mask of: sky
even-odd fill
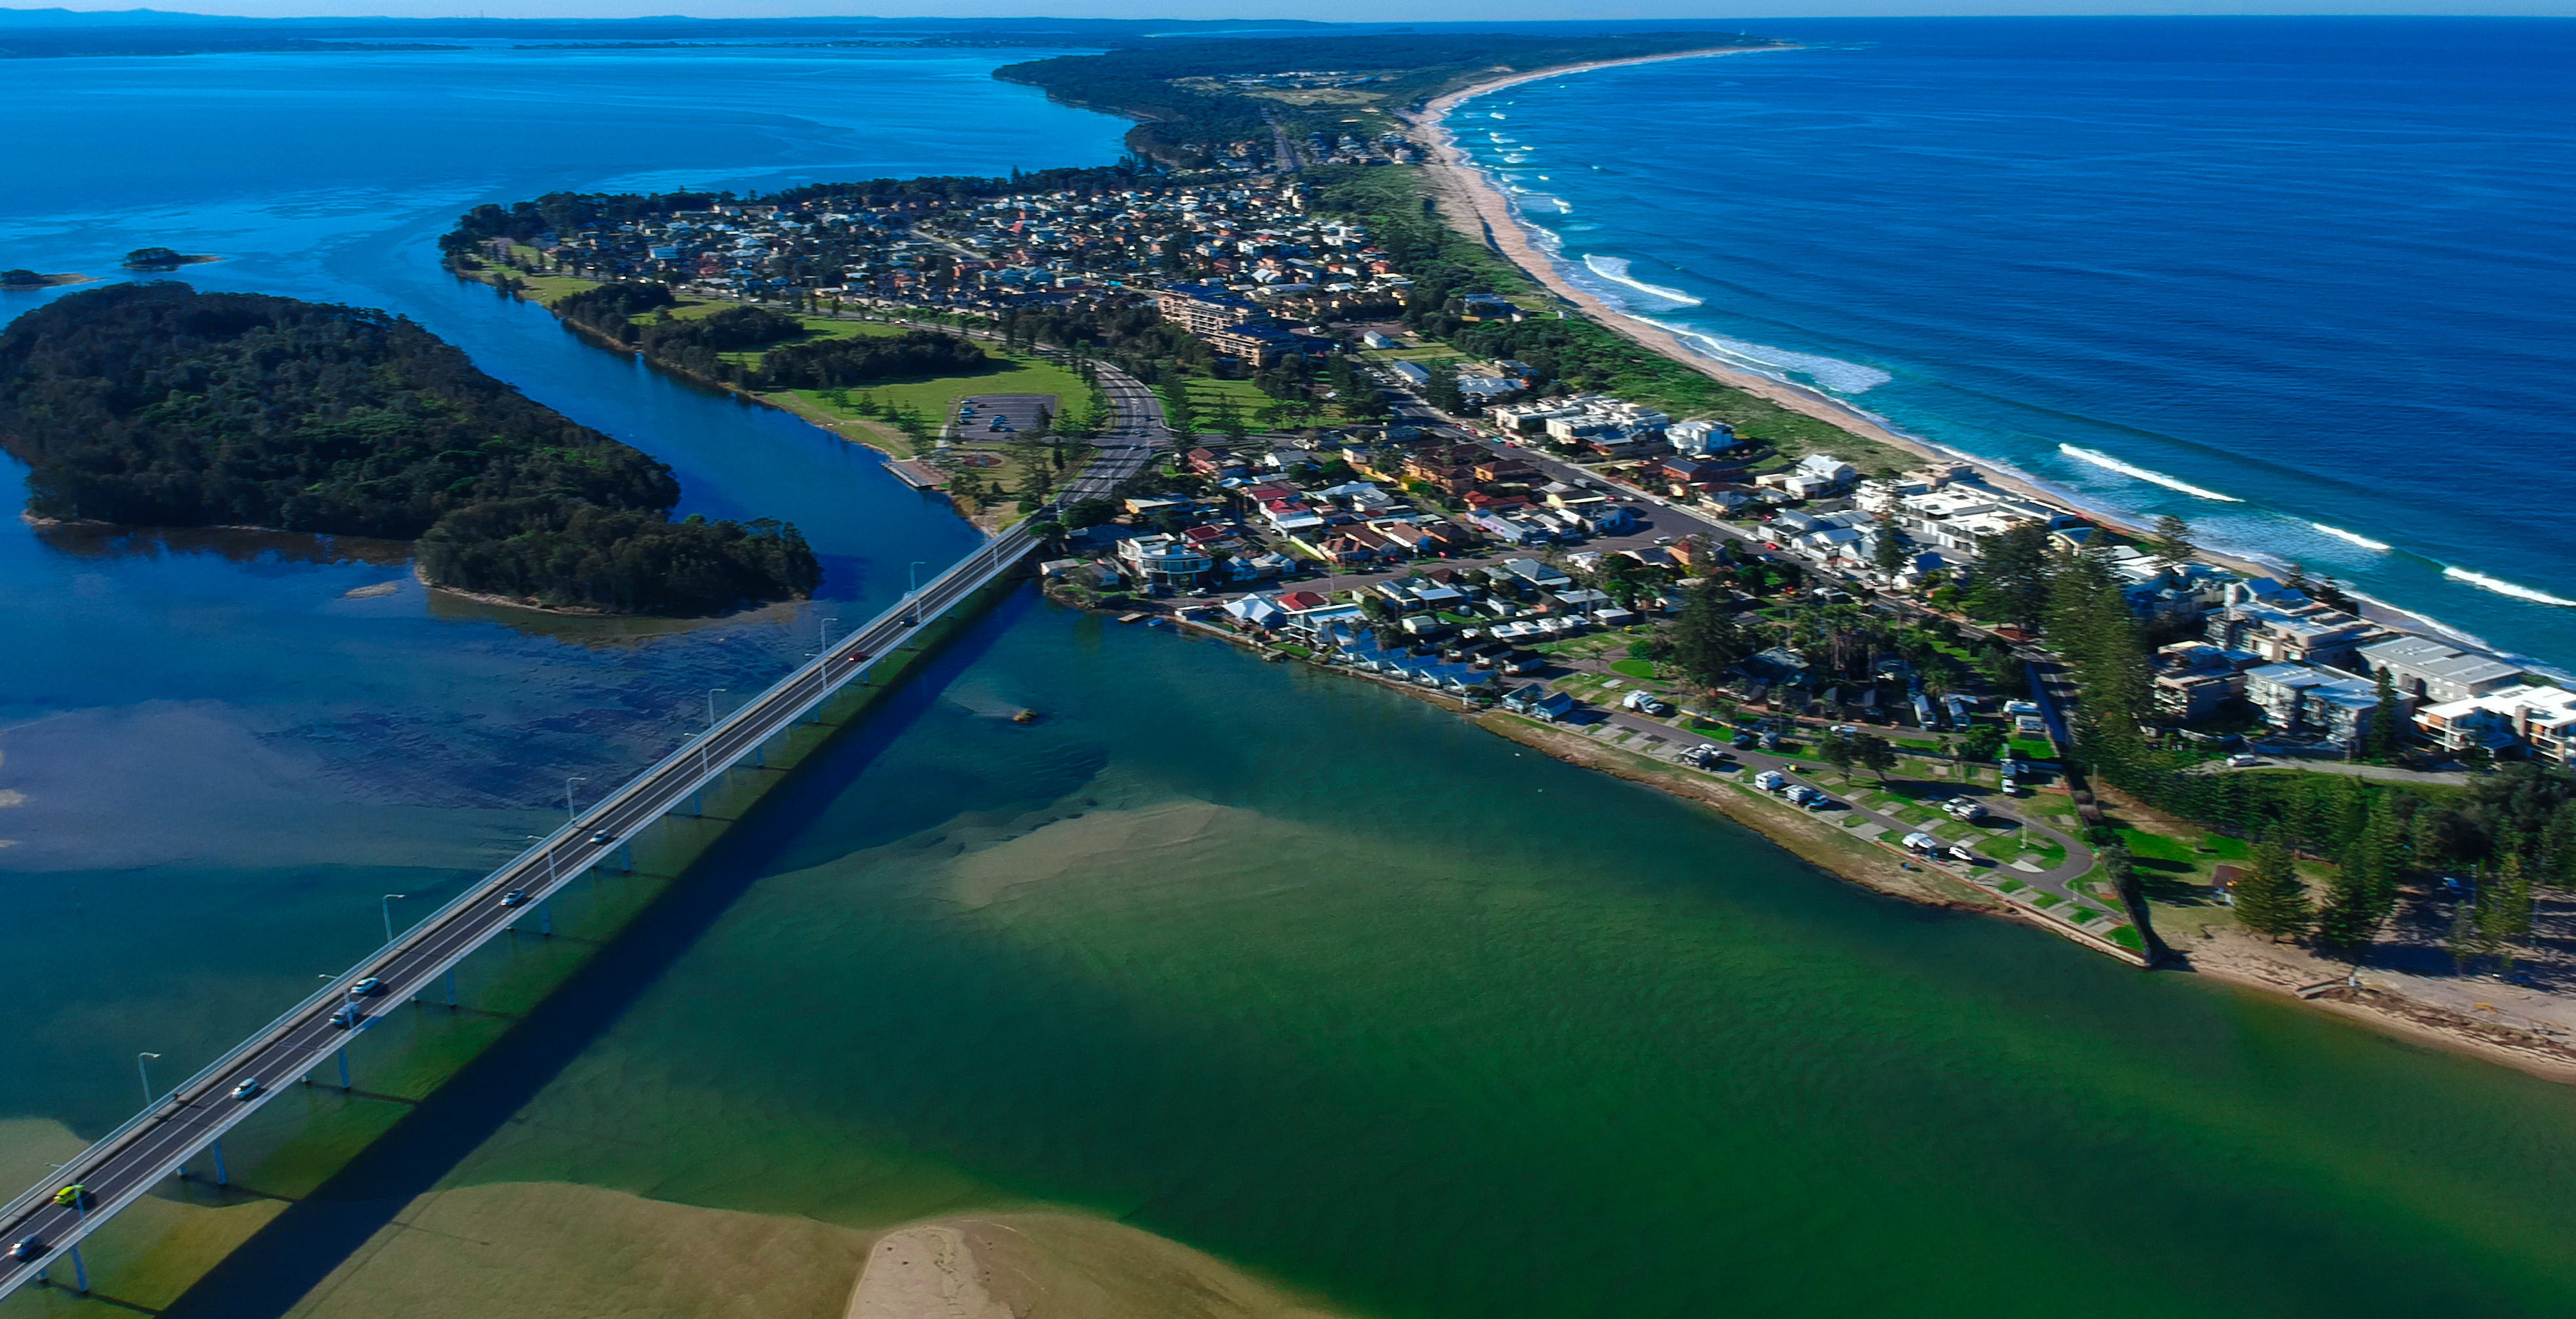
[[[153,8],[253,17],[325,16],[607,18],[678,14],[706,18],[877,16],[1159,18],[1190,19],[1268,16],[1371,22],[1784,18],[1829,16],[2102,14],[2351,14],[2576,15],[2576,0],[1650,0],[1284,0],[1273,5],[1244,0],[889,0],[873,5],[842,0],[214,0],[196,5],[162,2]],[[136,0],[70,0],[56,7],[80,10],[133,9]]]

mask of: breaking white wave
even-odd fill
[[[1501,158],[1503,163],[1512,165],[1525,164],[1529,157],[1523,154],[1506,154]]]
[[[1507,116],[1501,112],[1495,111],[1489,111],[1488,114],[1491,119],[1502,120],[1507,119]]]
[[[2195,486],[2165,474],[2133,465],[2099,452],[2061,443],[2058,448],[2064,454],[2112,471],[2200,498],[2227,503],[2243,503],[2242,499]]]
[[[1517,139],[1498,132],[1488,132],[1489,140],[1497,144],[1509,144],[1516,143]]]
[[[1586,254],[1582,258],[1583,264],[1596,275],[1621,285],[1679,305],[1695,306],[1703,305],[1703,300],[1676,289],[1656,285],[1634,278],[1629,259]]]
[[[1634,319],[1673,333],[1687,345],[1715,359],[1786,383],[1797,384],[1796,376],[1804,376],[1819,387],[1836,395],[1858,395],[1894,379],[1889,373],[1867,365],[1743,341],[1724,339],[1687,327],[1637,315]]]
[[[2445,578],[2463,581],[2498,594],[2537,603],[2566,607],[2576,607],[2576,600],[2559,597],[2535,589],[2455,566],[2445,565],[2443,571]]]
[[[2314,529],[2328,536],[2362,548],[2378,552],[2387,552],[2393,549],[2391,545],[2321,522],[2310,522]]]

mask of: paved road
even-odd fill
[[[545,901],[570,880],[610,860],[620,847],[800,719],[931,620],[1007,573],[1038,546],[1016,528],[993,540],[615,792],[586,814],[428,917],[79,1156],[0,1211],[0,1243],[37,1239],[25,1258],[0,1257],[0,1298],[35,1279],[98,1225],[136,1200],[268,1101],[326,1064],[365,1022],[431,988],[466,955],[535,914],[545,922]],[[1065,498],[1104,494],[1142,467],[1167,440],[1158,399],[1125,373],[1101,367],[1102,387],[1119,410],[1118,424],[1099,440],[1101,456],[1066,487]],[[366,976],[381,982],[376,995],[355,1000],[365,1015],[354,1029],[334,1023],[354,984]],[[86,1205],[57,1205],[54,1193],[72,1182],[87,1188]]]
[[[2049,840],[2066,849],[2064,861],[2039,873],[2010,869],[2011,877],[2072,899],[2099,902],[2074,893],[2065,886],[2088,871],[2095,861],[2090,847],[2026,813],[2016,800],[1986,787],[1964,784],[1943,784],[1947,796],[1967,796],[1978,800],[1992,816],[2008,820],[2022,835]],[[1915,825],[1851,802],[1847,789],[1835,790],[1795,771],[1798,765],[1815,763],[1817,758],[1769,753],[1756,749],[1730,750],[1746,780],[1766,770],[1779,770],[1789,782],[1804,784],[1835,799],[1839,807],[1810,813],[1846,828],[1856,818],[1882,827],[1891,843],[1928,826]],[[1667,760],[1703,742],[1726,746],[1725,737],[1711,738],[1688,729],[1679,714],[1669,722],[1617,709],[1598,711],[1602,721],[1610,726],[1667,740],[1656,748],[1631,744],[1626,748]],[[1956,870],[1967,868],[1945,860],[1940,867]],[[1779,810],[1798,810],[1782,801]]]

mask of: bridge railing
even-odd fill
[[[61,1186],[75,1183],[163,1113],[171,1103],[208,1086],[311,1015],[319,1006],[344,998],[351,983],[403,953],[460,911],[540,863],[549,852],[574,838],[597,817],[631,800],[674,769],[683,768],[703,742],[757,719],[762,706],[815,670],[829,666],[835,650],[829,648],[773,683],[715,725],[690,738],[575,819],[558,828],[418,920],[333,979],[174,1086],[63,1165],[58,1176],[34,1186],[0,1208],[0,1222],[14,1221],[49,1200]],[[995,539],[943,572],[922,589],[930,590],[957,575],[983,570],[1006,540]],[[858,629],[863,632],[915,606],[918,595],[909,595]]]
[[[323,1004],[344,998],[351,983],[409,949],[458,912],[534,866],[559,845],[575,837],[596,818],[630,801],[671,770],[682,768],[704,742],[757,718],[762,706],[813,671],[829,669],[835,650],[828,646],[812,660],[790,671],[727,716],[629,779],[625,784],[447,901],[183,1081],[157,1095],[145,1107],[62,1165],[57,1177],[41,1182],[0,1208],[0,1222],[14,1222],[50,1199],[62,1185],[78,1183],[169,1107],[235,1069],[242,1059],[275,1041]],[[931,592],[950,579],[998,566],[998,556],[1017,531],[989,541],[932,579],[922,590]],[[851,633],[865,632],[918,605],[920,592],[913,592]],[[839,685],[833,684],[812,698],[816,704]],[[701,777],[713,777],[712,763]]]

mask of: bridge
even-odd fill
[[[850,634],[367,957],[69,1161],[55,1176],[0,1208],[0,1299],[68,1260],[79,1292],[90,1290],[79,1242],[205,1152],[217,1183],[228,1184],[220,1138],[290,1086],[337,1059],[342,1087],[349,1084],[344,1046],[369,1017],[428,992],[444,977],[448,1004],[456,1002],[452,971],[462,960],[533,913],[551,929],[546,900],[696,794],[869,670],[874,661],[1014,569],[1042,543],[1013,527]],[[1117,410],[1116,424],[1096,441],[1100,455],[1057,495],[1058,501],[1105,495],[1142,468],[1168,440],[1159,399],[1136,379],[1100,364],[1099,383]],[[353,987],[370,980],[373,992],[353,997]]]

